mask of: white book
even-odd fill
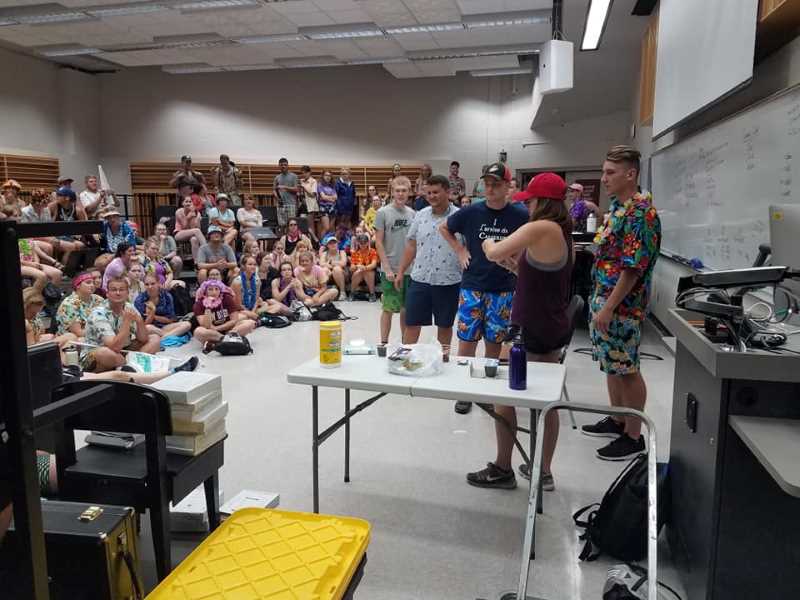
[[[220,507],[220,514],[223,516],[229,516],[237,510],[244,508],[278,508],[280,501],[280,495],[276,493],[251,490],[243,490]]]
[[[221,376],[203,373],[182,371],[173,374],[153,384],[152,387],[164,393],[169,399],[171,403],[180,404],[190,404],[214,391],[222,392]]]
[[[168,452],[173,453],[193,456],[199,454],[225,437],[226,433],[225,424],[225,419],[221,419],[217,424],[210,428],[205,433],[198,435],[180,435],[166,436],[166,448]]]
[[[170,410],[172,417],[190,421],[197,420],[197,415],[206,413],[221,405],[223,402],[222,393],[215,391],[206,395],[187,404],[180,404],[170,403]]]
[[[176,417],[174,413],[172,417],[173,435],[201,435],[214,428],[219,420],[224,418],[228,412],[228,403],[223,402],[217,406],[211,406],[208,410],[189,419]]]

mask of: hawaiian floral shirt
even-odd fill
[[[639,279],[634,287],[618,306],[614,314],[620,319],[643,320],[647,313],[653,271],[659,252],[661,240],[661,223],[650,192],[639,192],[622,204],[616,197],[611,197],[610,214],[597,232],[595,238],[595,259],[592,273],[594,285],[591,306],[593,312],[599,311],[616,286],[623,269],[635,269],[639,274]]]
[[[111,336],[116,336],[120,330],[122,323],[122,314],[117,314],[113,312],[107,300],[106,300],[98,306],[92,310],[87,321],[85,331],[85,338],[86,342],[100,346],[104,345],[103,338]],[[136,339],[137,327],[136,321],[131,320],[129,328],[129,341],[124,347],[128,346],[130,342]],[[135,310],[133,304],[126,302],[124,308],[127,310]]]
[[[77,293],[72,293],[64,299],[58,308],[56,315],[59,335],[67,332],[72,325],[76,321],[80,323],[81,327],[85,327],[88,319],[93,309],[104,304],[104,299],[93,293],[88,302],[83,302]]]

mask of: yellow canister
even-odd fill
[[[342,358],[342,325],[340,321],[325,321],[320,323],[319,335],[320,339],[320,363],[322,367],[333,368],[341,366]]]

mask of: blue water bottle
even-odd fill
[[[513,336],[513,345],[509,354],[509,388],[515,390],[525,390],[527,386],[527,353],[522,340],[521,332],[518,329]]]

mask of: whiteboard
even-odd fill
[[[769,243],[768,208],[772,204],[800,203],[800,86],[796,86],[763,101],[680,142],[654,154],[652,158],[652,188],[655,204],[661,217],[663,233],[662,248],[683,258],[699,258],[707,266],[714,269],[749,267],[757,255],[758,244]]]
[[[658,137],[678,124],[750,81],[752,77],[753,69],[758,0],[661,0],[659,8],[653,131],[654,137]]]

